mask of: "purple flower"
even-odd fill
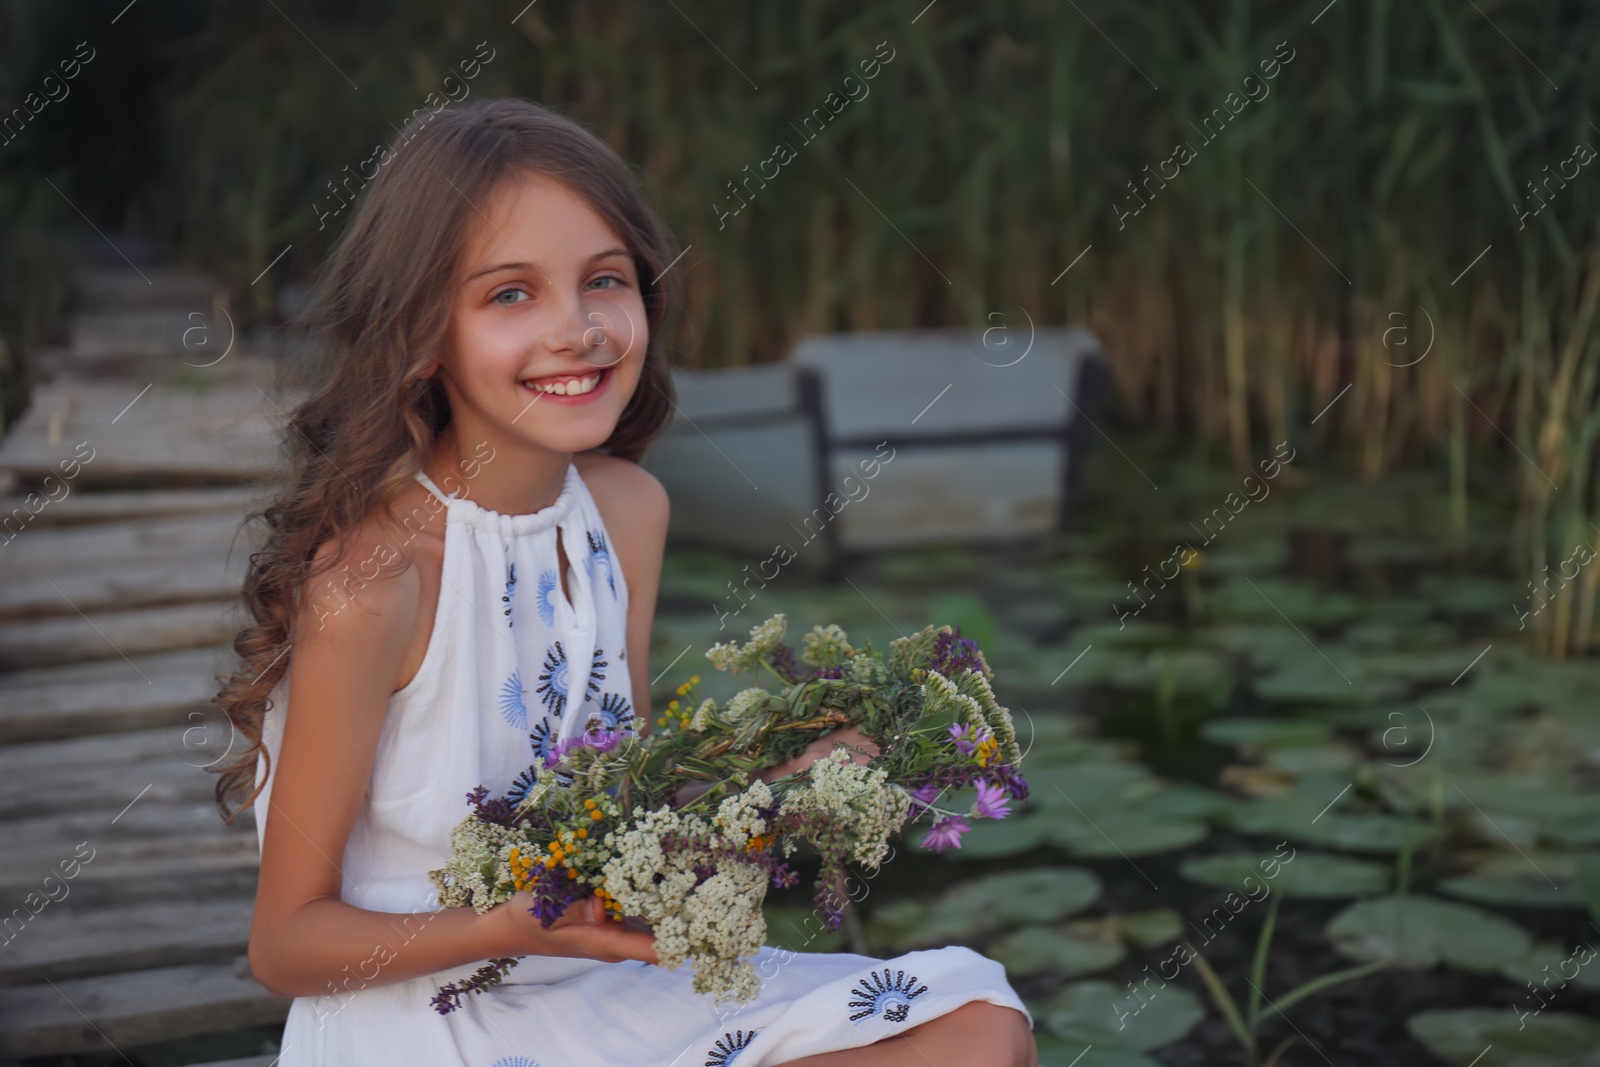
[[[913,790],[910,795],[912,802],[909,813],[909,818],[914,819],[918,817],[926,811],[931,803],[940,793],[940,789],[933,783],[926,783]]]
[[[1004,787],[985,781],[979,781],[976,786],[977,796],[975,807],[975,815],[985,818],[1002,819],[1010,814],[1010,809],[1006,801],[1008,792]]]
[[[964,755],[972,755],[977,749],[979,744],[989,739],[992,735],[986,726],[976,726],[969,725],[965,727],[958,723],[951,723],[948,733],[959,752]]]
[[[960,848],[960,835],[970,829],[965,819],[959,816],[951,816],[936,821],[921,843],[922,847],[941,852],[948,847]]]
[[[974,639],[959,637],[959,628],[953,628],[953,632],[939,632],[928,660],[930,668],[948,678],[953,679],[970,670],[978,671],[987,677],[989,673],[987,664]]]
[[[609,751],[617,746],[625,731],[620,727],[615,730],[593,729],[580,735],[564,739],[556,744],[544,757],[544,767],[551,768],[557,766],[574,748],[587,747],[602,752]]]

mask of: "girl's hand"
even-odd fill
[[[868,763],[870,759],[880,754],[879,746],[852,724],[820,736],[809,744],[798,756],[760,772],[757,776],[763,781],[769,783],[779,778],[802,771],[818,760],[829,755],[837,744],[844,744],[854,750],[850,762],[857,765]]]
[[[654,948],[654,935],[644,929],[642,921],[625,919],[621,922],[610,919],[600,898],[592,896],[573,903],[547,930],[529,910],[534,903],[532,892],[524,891],[487,912],[486,917],[499,913],[506,947],[505,956],[538,955],[586,958],[609,962],[637,960],[656,965],[660,962]]]

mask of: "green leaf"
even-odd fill
[[[1205,823],[1165,819],[1132,810],[1120,812],[1100,812],[1090,817],[1069,811],[1057,813],[1051,839],[1079,857],[1112,859],[1158,854],[1188,847],[1204,840],[1211,830]]]
[[[1526,957],[1509,963],[1502,967],[1500,973],[1518,984],[1521,997],[1533,995],[1524,988],[1530,982],[1551,992],[1559,990],[1567,981],[1586,989],[1600,989],[1600,966],[1589,966],[1595,962],[1595,949],[1587,942],[1569,949],[1557,942],[1541,942],[1533,946]]]
[[[1046,1028],[1058,1036],[1105,1048],[1144,1051],[1159,1048],[1181,1039],[1206,1016],[1203,1006],[1190,991],[1171,983],[1148,986],[1143,999],[1109,981],[1094,980],[1070,984],[1046,1004],[1042,1020]]]
[[[1385,961],[1401,967],[1431,967],[1443,961],[1475,972],[1493,971],[1528,954],[1533,940],[1523,927],[1483,909],[1423,896],[1386,897],[1352,904],[1334,917],[1326,929],[1337,950],[1349,958],[1366,961]]]
[[[1144,948],[1149,948],[1174,942],[1182,935],[1182,918],[1174,909],[1164,907],[1148,911],[1121,916],[1117,918],[1119,932],[1130,941]]]
[[[1255,894],[1244,881],[1253,877],[1256,884],[1290,897],[1314,899],[1339,899],[1382,893],[1390,887],[1390,872],[1387,866],[1364,860],[1302,850],[1295,852],[1287,863],[1270,853],[1229,853],[1188,859],[1180,867],[1181,876],[1203,884],[1238,891],[1249,897]],[[1268,878],[1265,872],[1272,869],[1272,863],[1277,863],[1275,876]]]
[[[1244,1050],[1254,1056],[1255,1042],[1252,1029],[1247,1027],[1242,1019],[1236,1002],[1204,956],[1190,946],[1194,954],[1193,962],[1203,982],[1234,1036]]]
[[[1201,738],[1216,744],[1235,746],[1249,745],[1263,748],[1293,746],[1318,745],[1328,740],[1332,732],[1328,725],[1319,721],[1276,718],[1256,718],[1241,717],[1211,720],[1201,727]]]
[[[1324,975],[1306,982],[1278,998],[1270,1005],[1267,1015],[1287,1012],[1289,1008],[1310,996],[1342,983],[1358,979],[1385,968],[1387,964],[1380,961],[1365,964]]]
[[[1594,1064],[1593,1054],[1600,1045],[1600,1020],[1573,1014],[1545,1011],[1519,1018],[1517,1010],[1528,1010],[1526,1005],[1520,1009],[1494,1008],[1467,1008],[1424,1011],[1408,1020],[1407,1029],[1414,1038],[1455,1067],[1576,1067]]]
[[[1082,1041],[1061,1038],[1048,1034],[1037,1034],[1036,1039],[1040,1067],[1162,1067],[1158,1062],[1137,1052],[1093,1046]]]
[[[1126,948],[1120,941],[1081,937],[1049,926],[1027,926],[1012,932],[990,946],[986,954],[1003,964],[1009,973],[1030,975],[1048,971],[1066,978],[1077,978],[1105,970],[1119,963],[1126,956]]]

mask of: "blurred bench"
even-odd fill
[[[666,486],[673,500],[671,534],[675,543],[767,553],[784,543],[807,564],[835,574],[847,555],[870,550],[938,541],[1004,543],[1061,530],[1066,525],[1089,434],[1106,391],[1107,376],[1095,336],[1084,329],[1039,330],[1026,351],[1015,337],[1001,345],[984,332],[929,330],[834,334],[807,337],[784,362],[740,369],[673,372],[678,394],[674,423],[643,462]]]

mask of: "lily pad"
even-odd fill
[[[1043,768],[1035,774],[1024,774],[1030,784],[1030,800],[1046,808],[1078,809],[1093,815],[1098,811],[1122,809],[1132,802],[1158,792],[1162,786],[1146,768],[1135,764],[1111,763],[1107,764],[1076,764],[1069,767]]]
[[[1300,720],[1280,718],[1240,718],[1213,719],[1202,726],[1201,735],[1205,740],[1221,745],[1268,747],[1314,745],[1326,742],[1333,732],[1327,724],[1312,720]]]
[[[1283,664],[1274,671],[1257,679],[1253,686],[1255,693],[1265,701],[1292,704],[1364,704],[1396,698],[1406,690],[1401,680],[1370,678],[1357,668],[1356,661],[1347,655],[1344,662],[1335,658],[1328,661],[1308,648],[1310,654]]]
[[[1333,918],[1326,929],[1338,952],[1360,961],[1385,961],[1402,967],[1429,967],[1444,962],[1472,971],[1494,971],[1529,954],[1533,938],[1520,925],[1480,908],[1417,895],[1386,897],[1352,904]]]
[[[1024,975],[1052,972],[1067,978],[1076,978],[1103,971],[1120,962],[1126,955],[1126,948],[1121,941],[1082,937],[1048,926],[1028,926],[1014,931],[993,944],[986,954],[1004,965],[1009,973]]]
[[[1250,897],[1261,890],[1246,884],[1246,878],[1254,878],[1254,887],[1269,886],[1287,897],[1319,899],[1339,899],[1383,893],[1389,889],[1391,877],[1388,866],[1363,860],[1323,853],[1298,851],[1286,862],[1270,853],[1229,853],[1189,859],[1181,865],[1180,872],[1185,878],[1207,885],[1238,891]],[[1265,872],[1275,869],[1275,877],[1268,879]]]
[[[1442,831],[1431,823],[1384,814],[1345,814],[1334,801],[1340,787],[1329,788],[1319,783],[1315,794],[1305,788],[1284,796],[1261,800],[1243,807],[1232,820],[1232,825],[1241,832],[1284,837],[1294,841],[1358,852],[1393,854],[1408,846],[1413,850],[1440,838]],[[1322,811],[1320,806],[1333,805]]]
[[[1099,1047],[1147,1051],[1181,1040],[1206,1014],[1199,1000],[1185,988],[1169,983],[1152,988],[1143,1000],[1111,982],[1096,980],[1075,983],[1066,987],[1048,1003],[1042,1019],[1045,1026],[1059,1037],[1078,1040]]]
[[[1258,580],[1230,582],[1207,593],[1207,609],[1221,620],[1280,623],[1286,618],[1300,626],[1332,624],[1349,621],[1360,613],[1361,604],[1348,594],[1320,590],[1307,583],[1262,577]]]
[[[1513,1011],[1502,1008],[1467,1008],[1424,1011],[1408,1020],[1407,1027],[1412,1036],[1455,1067],[1574,1067],[1595,1065],[1594,1052],[1600,1045],[1600,1021],[1575,1014],[1546,1011],[1520,1019]]]
[[[1313,772],[1348,771],[1362,761],[1362,755],[1348,745],[1338,742],[1325,744],[1273,747],[1264,754],[1265,762],[1273,768],[1295,776]]]
[[[1330,812],[1326,817],[1306,827],[1303,835],[1294,839],[1351,851],[1379,853],[1396,853],[1408,848],[1413,851],[1442,837],[1442,829],[1429,823],[1382,814],[1356,815]]]
[[[1087,908],[1099,898],[1103,888],[1099,878],[1090,871],[1075,867],[1039,867],[999,873],[962,882],[948,890],[932,907],[934,917],[961,915],[975,916],[982,924],[992,927],[1024,922],[1054,922]]]
[[[1569,982],[1585,989],[1600,989],[1600,964],[1596,960],[1596,951],[1587,943],[1568,950],[1556,942],[1540,942],[1534,946],[1525,958],[1506,964],[1500,972],[1524,989],[1523,996],[1533,996],[1526,991],[1526,984],[1531,983],[1548,991],[1542,995],[1547,996],[1560,989]]]
[[[947,857],[973,860],[998,858],[1024,854],[1051,842],[1055,820],[1043,814],[1011,816],[1005,819],[977,819],[969,821],[970,831],[963,835],[958,849],[942,853]],[[920,829],[914,835],[912,848],[916,851],[932,852],[916,844],[924,834]]]
[[[1182,935],[1182,918],[1174,909],[1165,907],[1118,917],[1118,928],[1123,937],[1142,947],[1149,948],[1174,942]]]
[[[1442,880],[1438,885],[1442,891],[1480,903],[1540,907],[1581,907],[1583,903],[1575,879],[1574,866],[1571,857],[1562,854],[1524,853],[1496,855],[1472,873]]]
[[[1040,1067],[1162,1067],[1158,1062],[1137,1052],[1094,1047],[1081,1041],[1063,1039],[1047,1034],[1038,1034],[1036,1040]]]
[[[1157,817],[1190,820],[1224,821],[1228,819],[1240,806],[1242,802],[1219,791],[1185,783],[1171,783],[1138,804],[1138,811]]]
[[[1134,810],[1096,812],[1092,817],[1069,810],[1054,813],[1055,824],[1052,831],[1052,840],[1077,856],[1088,858],[1123,858],[1158,854],[1188,847],[1205,839],[1210,833],[1209,825],[1201,822],[1164,818]]]

